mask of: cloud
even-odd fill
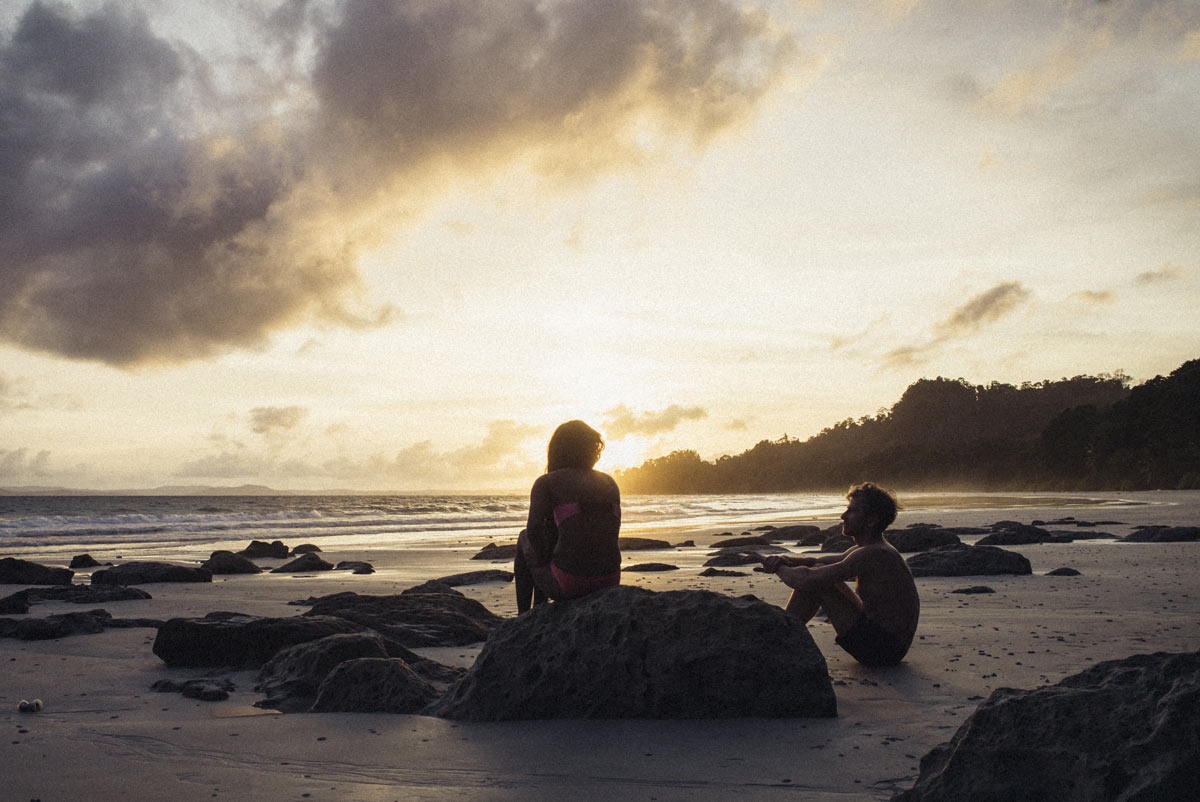
[[[31,457],[27,448],[17,449],[0,449],[0,478],[15,479],[19,481],[26,481],[31,477],[44,477],[50,474],[49,461],[49,452],[44,450],[39,452]]]
[[[1154,285],[1177,280],[1184,278],[1186,274],[1184,268],[1180,266],[1168,263],[1158,269],[1139,273],[1133,280],[1134,284],[1141,286]]]
[[[0,372],[0,413],[45,409],[55,409],[77,411],[83,409],[83,403],[78,397],[68,393],[43,394],[34,398],[28,389],[28,381],[20,378],[12,378]]]
[[[749,427],[747,421],[743,419],[733,419],[728,422],[725,427],[727,430],[738,431],[743,431],[748,430]]]
[[[707,417],[707,411],[700,407],[685,407],[674,404],[660,411],[648,411],[637,414],[623,404],[604,412],[604,429],[608,437],[616,439],[632,434],[645,435],[655,435],[674,430],[684,420],[698,420]]]
[[[257,407],[250,411],[251,430],[258,434],[266,434],[276,431],[294,429],[309,413],[308,408],[297,406],[289,406],[287,407]]]
[[[28,6],[0,47],[0,338],[26,348],[119,366],[182,361],[264,344],[272,332],[314,320],[345,326],[388,325],[396,310],[364,307],[357,250],[385,236],[397,217],[377,205],[401,198],[419,209],[422,170],[449,165],[472,170],[530,156],[546,170],[593,171],[639,156],[637,133],[656,132],[665,140],[702,144],[746,117],[773,84],[792,46],[766,15],[733,2],[476,0],[392,2],[287,5],[245,30],[244,58],[221,63],[178,41],[156,35],[146,14],[115,2],[83,14],[38,2]]]
[[[1093,291],[1088,290],[1072,293],[1070,297],[1085,303],[1093,305],[1107,305],[1115,302],[1116,296],[1112,290]]]
[[[984,324],[996,321],[1013,311],[1031,297],[1031,292],[1018,282],[1005,282],[975,296],[952,312],[946,319],[937,324],[936,329],[944,338],[960,336],[978,331]]]

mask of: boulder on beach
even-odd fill
[[[771,546],[775,538],[766,536],[744,536],[724,539],[711,544],[711,547],[715,549],[722,549],[732,547],[759,546]]]
[[[1200,540],[1200,527],[1194,526],[1174,526],[1170,527],[1141,527],[1132,533],[1122,538],[1122,542],[1152,542],[1156,543],[1171,542],[1194,542]]]
[[[204,677],[179,681],[168,679],[161,679],[154,682],[149,688],[153,691],[162,693],[171,692],[179,693],[185,697],[205,701],[222,701],[228,698],[230,694],[235,688],[234,683],[227,678]]]
[[[913,788],[893,798],[893,802],[1008,802],[1012,800],[1054,800],[1058,802],[1092,802],[1096,800],[1196,800],[1196,758],[1200,751],[1200,729],[1196,715],[1200,691],[1200,652],[1144,654],[1098,664],[1055,685],[1032,690],[998,689],[971,714],[948,743],[938,746],[921,759],[919,776]]]
[[[655,562],[632,565],[621,569],[624,572],[642,573],[663,572],[678,570],[678,566],[671,564]]]
[[[227,550],[218,550],[212,552],[208,560],[202,563],[202,567],[208,570],[214,575],[254,574],[263,572],[261,568],[245,557]]]
[[[70,569],[83,568],[101,567],[101,563],[93,558],[90,554],[84,554],[73,556],[69,564]]]
[[[483,570],[461,573],[439,578],[434,581],[450,587],[454,587],[493,582],[507,583],[513,581],[514,575],[511,571],[496,569],[487,569]]]
[[[0,618],[0,637],[13,638],[26,641],[55,639],[78,634],[95,634],[103,631],[107,625],[105,621],[111,619],[111,615],[104,610],[98,609],[89,611],[49,615],[43,618],[26,618],[17,620],[6,618]]]
[[[951,576],[1001,575],[1005,574],[1028,575],[1032,573],[1030,561],[1022,555],[995,546],[979,545],[972,546],[960,543],[943,546],[915,554],[906,560],[914,577]]]
[[[0,615],[20,615],[28,613],[32,602],[30,598],[28,588],[11,594],[0,599]]]
[[[358,658],[339,663],[325,679],[311,708],[311,712],[376,712],[406,714],[420,712],[438,696],[438,690],[430,683],[419,676],[405,660],[398,658]]]
[[[885,531],[884,537],[896,550],[902,553],[910,553],[923,551],[945,545],[961,543],[959,536],[952,531],[941,527],[910,527],[905,529]]]
[[[159,629],[152,648],[154,654],[170,667],[208,667],[259,668],[283,648],[338,633],[362,632],[364,627],[346,619],[329,616],[302,616],[271,618],[216,611],[202,618],[176,618],[165,621]]]
[[[619,548],[622,552],[638,550],[666,550],[674,548],[668,541],[650,538],[634,537],[619,537],[618,542]]]
[[[1046,573],[1046,576],[1080,576],[1081,572],[1076,569],[1068,567],[1060,567]]]
[[[975,545],[984,546],[1028,545],[1049,542],[1052,538],[1051,533],[1040,527],[1009,522],[1003,527],[979,539]]]
[[[307,553],[313,553],[322,551],[316,544],[301,544],[291,549],[291,555],[296,556]]]
[[[480,603],[445,585],[431,581],[409,589],[397,595],[377,596],[345,592],[311,600],[311,609],[304,616],[333,616],[354,622],[364,628],[373,630],[409,648],[432,646],[459,646],[485,641],[502,620]]]
[[[158,562],[131,562],[96,571],[91,576],[91,584],[106,585],[131,585],[172,582],[212,582],[212,573],[205,568],[196,566],[187,566]]]
[[[822,542],[819,551],[833,553],[843,553],[854,546],[854,542],[851,538],[841,534],[835,534],[826,537]]]
[[[334,565],[324,560],[316,552],[306,552],[285,564],[271,570],[270,573],[301,573],[317,571],[333,571]]]
[[[738,566],[752,564],[758,564],[760,561],[758,557],[751,553],[736,551],[734,552],[722,553],[707,560],[703,565],[710,567],[725,567]]]
[[[340,561],[334,566],[334,570],[348,570],[357,575],[367,575],[372,574],[376,571],[370,563],[363,561]]]
[[[741,577],[748,576],[749,573],[710,567],[699,573],[700,577]]]
[[[506,560],[510,561],[514,559],[517,551],[517,544],[498,545],[494,543],[489,542],[476,554],[469,559],[475,560],[490,560],[495,561]]]
[[[75,571],[66,568],[46,566],[25,560],[8,557],[0,558],[0,584],[41,585],[63,585],[71,583]]]
[[[997,592],[989,586],[979,585],[977,586],[970,586],[949,591],[955,594],[975,595],[982,594],[991,594]]]
[[[68,585],[27,589],[30,601],[35,602],[52,601],[79,604],[104,604],[121,601],[135,601],[152,599],[152,595],[142,589],[119,585],[93,585],[72,584]]]
[[[376,633],[369,632],[336,634],[281,649],[259,671],[255,689],[266,694],[266,698],[255,704],[260,707],[276,709],[286,712],[300,712],[308,710],[315,700],[321,684],[337,665],[347,660],[366,657],[385,658],[389,656],[384,639]]]
[[[769,535],[772,541],[789,540],[794,539],[798,541],[798,545],[807,547],[820,545],[824,538],[821,528],[814,525],[790,525],[771,529]]]
[[[568,718],[684,718],[836,716],[836,701],[825,661],[803,622],[779,608],[749,596],[734,598],[703,590],[656,592],[633,586],[615,586],[566,602],[542,605],[502,624],[488,640],[473,666],[427,713],[452,719],[493,720]]]
[[[290,549],[283,542],[276,540],[269,543],[258,540],[253,540],[246,548],[236,553],[249,559],[269,558],[284,559],[290,556]]]

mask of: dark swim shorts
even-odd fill
[[[865,615],[861,615],[849,631],[835,638],[835,642],[860,663],[870,666],[889,666],[898,664],[908,651],[908,646],[901,639]]]

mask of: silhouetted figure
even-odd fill
[[[620,553],[618,543],[621,515],[619,488],[612,477],[593,468],[605,446],[601,435],[582,421],[574,420],[558,426],[548,445],[547,472],[536,480],[532,488],[527,526],[520,534],[514,568],[518,613],[530,609],[533,603],[574,598],[620,583]]]
[[[793,590],[785,609],[807,622],[822,608],[837,633],[836,643],[860,662],[872,666],[895,665],[901,661],[909,649],[917,627],[920,604],[914,580],[903,556],[884,539],[883,532],[895,519],[899,507],[893,495],[872,483],[863,483],[852,487],[847,495],[848,507],[842,515],[843,532],[857,544],[845,553],[817,558],[776,556],[761,557],[762,570],[777,575]],[[857,577],[857,593],[845,583]]]

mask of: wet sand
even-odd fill
[[[1136,544],[1099,541],[1008,547],[1031,559],[1034,575],[917,579],[923,606],[918,638],[904,664],[884,670],[861,667],[838,649],[828,624],[813,621],[809,629],[826,657],[840,706],[837,719],[654,721],[577,720],[467,724],[419,716],[376,714],[281,714],[255,709],[254,672],[227,673],[238,689],[224,702],[203,702],[149,690],[155,679],[199,677],[200,670],[167,669],[152,653],[153,628],[117,629],[37,643],[0,638],[0,770],[7,800],[299,800],[712,800],[745,799],[877,800],[912,785],[921,755],[949,738],[982,699],[999,686],[1030,688],[1053,682],[1103,660],[1156,651],[1191,651],[1200,648],[1200,544]],[[143,586],[154,599],[102,605],[117,618],[199,616],[218,609],[286,617],[303,611],[287,601],[348,590],[371,594],[393,593],[436,576],[496,566],[469,559],[483,542],[450,548],[338,550],[324,553],[326,560],[367,560],[378,570],[368,577],[338,573],[218,577],[210,584]],[[1107,495],[1138,504],[1079,507],[1061,497],[1034,497],[1029,506],[984,509],[957,496],[923,503],[914,495],[896,526],[922,521],[949,526],[979,526],[1003,519],[1028,522],[1069,516],[1092,521],[1120,521],[1097,529],[1124,536],[1137,524],[1200,525],[1200,492]],[[666,540],[695,539],[697,548],[625,553],[625,564],[667,561],[680,569],[664,573],[627,573],[623,581],[658,590],[701,588],[734,595],[753,593],[774,605],[785,602],[788,590],[772,576],[700,578],[709,545],[725,533],[707,530],[671,533]],[[515,614],[511,585],[493,583],[459,588],[503,616]],[[479,646],[420,650],[443,662],[469,666]],[[46,602],[32,607],[33,617],[88,608]],[[38,697],[46,704],[40,714],[17,713],[18,701]],[[996,593],[964,596],[951,590],[985,584]],[[1066,566],[1082,575],[1050,578],[1047,571]],[[2,596],[20,586],[0,586]]]

